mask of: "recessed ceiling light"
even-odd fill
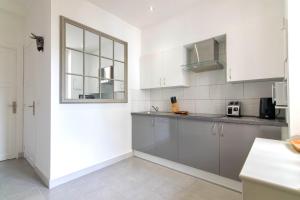
[[[153,6],[150,6],[149,8],[150,12],[153,12],[154,9]]]

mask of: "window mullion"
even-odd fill
[[[100,99],[102,99],[101,92],[101,71],[102,67],[101,62],[101,34],[97,35],[99,36],[99,93]]]
[[[83,99],[85,99],[85,29],[83,29]]]

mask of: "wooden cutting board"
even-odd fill
[[[300,139],[292,139],[290,142],[290,143],[294,148],[296,151],[300,152]]]

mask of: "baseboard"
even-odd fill
[[[48,188],[49,188],[49,178],[48,178],[36,167],[34,167],[34,170],[36,174],[37,174],[44,185]]]
[[[17,158],[19,159],[24,158],[24,152],[19,152]]]
[[[84,169],[70,174],[59,178],[58,179],[50,180],[48,187],[51,189],[60,185],[68,182],[78,178],[80,177],[91,173],[109,166],[123,160],[133,156],[133,152],[128,152],[130,153],[123,154],[121,155],[106,161],[100,163],[90,167]]]
[[[42,182],[48,189],[49,187],[49,178],[46,176],[45,176],[43,172],[36,167],[34,163],[30,158],[30,157],[27,156],[25,152],[23,155],[25,157],[23,157],[29,164],[33,169],[36,174]]]
[[[238,192],[242,192],[242,183],[241,183],[237,181],[222,177],[205,171],[194,168],[175,162],[171,161],[161,158],[144,153],[138,151],[134,151],[134,156],[150,161],[169,168],[189,175],[199,178],[204,180],[221,186]]]

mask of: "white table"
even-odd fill
[[[240,174],[243,185],[243,200],[300,200],[300,153],[296,152],[288,142],[257,138],[255,141]]]

